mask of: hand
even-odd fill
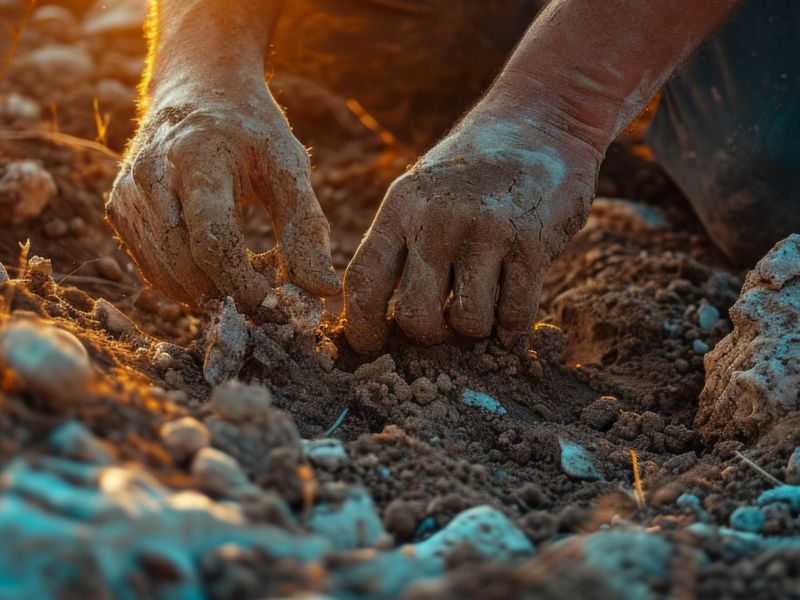
[[[433,345],[445,339],[448,324],[456,333],[477,338],[489,336],[496,323],[498,334],[507,342],[528,333],[536,315],[543,277],[551,262],[574,233],[585,223],[595,185],[601,154],[583,142],[533,121],[527,123],[477,110],[391,186],[372,226],[345,274],[345,331],[352,348],[363,353],[378,352],[388,338],[387,306],[393,304],[392,316],[408,338]]]
[[[194,306],[206,298],[232,296],[240,310],[250,312],[260,304],[277,280],[277,273],[257,273],[251,264],[239,224],[241,203],[255,196],[271,213],[278,243],[267,262],[279,264],[291,282],[315,294],[326,296],[338,293],[340,283],[332,268],[329,243],[329,227],[310,185],[308,153],[292,134],[282,113],[263,85],[247,94],[236,92],[236,98],[225,97],[229,91],[210,91],[207,98],[188,92],[183,97],[150,109],[131,145],[106,207],[108,220],[124,242],[146,280],[175,299]]]

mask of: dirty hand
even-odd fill
[[[387,339],[389,328],[387,317],[392,317],[410,339],[429,345],[444,340],[448,325],[459,334],[474,337],[488,337],[496,323],[498,333],[507,343],[528,332],[536,314],[543,277],[551,261],[586,220],[601,157],[600,153],[566,133],[536,122],[477,109],[390,188],[373,224],[349,266],[345,278],[345,331],[350,344],[361,353],[377,352]]]
[[[209,89],[206,97],[195,93],[150,107],[134,139],[107,204],[107,217],[148,282],[178,300],[195,306],[205,298],[232,296],[240,310],[251,311],[261,303],[276,280],[276,273],[258,273],[251,264],[240,226],[241,204],[253,199],[263,202],[272,217],[278,244],[267,262],[280,266],[290,281],[313,293],[325,296],[339,292],[339,281],[332,268],[329,245],[329,227],[310,185],[308,153],[292,134],[282,112],[263,84],[247,92]]]

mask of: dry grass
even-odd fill
[[[4,85],[10,66],[20,42],[21,37],[37,4],[37,0],[30,0],[21,21],[17,28],[6,25],[6,29],[10,37],[11,42],[8,50],[0,66],[0,88]]]

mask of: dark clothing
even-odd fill
[[[712,239],[734,261],[746,266],[754,264],[771,246],[791,233],[800,232],[800,3],[795,0],[750,0],[721,31],[704,44],[663,90],[662,102],[646,137],[659,161],[687,196]]]

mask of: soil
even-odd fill
[[[344,442],[349,462],[310,461],[314,490],[309,496],[309,462],[292,452],[292,442],[274,442],[272,429],[250,444],[243,425],[215,429],[214,388],[203,375],[214,312],[193,311],[145,287],[103,220],[103,204],[118,169],[114,156],[133,132],[133,97],[145,47],[136,32],[117,36],[112,53],[103,39],[35,25],[26,28],[0,92],[0,107],[12,94],[30,100],[38,114],[27,116],[0,109],[0,179],[14,161],[34,159],[52,176],[58,191],[38,217],[20,224],[0,212],[0,260],[13,280],[0,285],[0,330],[17,317],[31,313],[75,335],[87,350],[93,369],[93,385],[69,402],[55,401],[25,383],[5,376],[0,393],[0,463],[6,468],[20,457],[45,456],[47,438],[64,423],[76,419],[104,444],[117,464],[136,464],[172,490],[199,489],[196,472],[169,452],[159,431],[165,423],[188,415],[207,424],[214,446],[236,459],[256,486],[275,494],[297,515],[313,505],[340,500],[347,489],[366,487],[391,538],[380,551],[425,539],[471,508],[488,504],[504,513],[536,547],[536,557],[519,562],[491,562],[465,547],[449,557],[444,576],[405,591],[405,598],[519,597],[800,598],[800,520],[785,504],[768,504],[762,537],[748,545],[722,534],[736,508],[752,505],[775,484],[739,457],[743,455],[779,480],[800,439],[795,415],[785,418],[759,439],[706,439],[693,429],[704,376],[703,354],[732,330],[726,311],[735,302],[745,273],[731,269],[707,238],[685,199],[653,160],[636,131],[614,144],[601,171],[598,197],[589,223],[554,264],[546,281],[538,323],[527,345],[505,350],[498,342],[455,338],[429,349],[409,344],[397,330],[383,356],[367,360],[349,350],[336,320],[341,300],[326,301],[323,323],[312,335],[295,334],[286,324],[254,325],[237,379],[270,391],[273,405],[292,416],[282,424],[306,439],[333,437]],[[387,187],[419,150],[381,137],[347,109],[346,102],[303,79],[278,73],[272,85],[303,143],[314,146],[314,186],[331,226],[335,268],[343,272]],[[328,587],[356,558],[333,556],[319,573],[262,554],[220,555],[200,568],[204,593],[217,599],[328,591],[332,596],[378,596],[368,586]],[[625,560],[604,570],[588,559],[591,534],[613,531],[650,532],[670,548],[667,574],[639,576]],[[94,68],[68,81],[16,67],[39,49],[63,43],[86,50]],[[91,141],[98,135],[91,103],[105,89],[100,109],[111,118],[104,151],[58,140],[53,131]],[[274,239],[265,214],[250,206],[243,221],[251,249],[264,252]],[[158,598],[156,580],[170,577],[170,566],[154,560],[140,567],[138,582]],[[592,462],[588,473],[561,464],[567,448],[578,446]],[[276,523],[276,517],[252,507],[245,508],[252,523]],[[53,275],[36,276],[34,255],[51,260]],[[708,328],[698,321],[704,304],[721,314]],[[0,17],[13,24],[21,15],[0,2]],[[634,472],[643,480],[643,503],[634,490]]]

